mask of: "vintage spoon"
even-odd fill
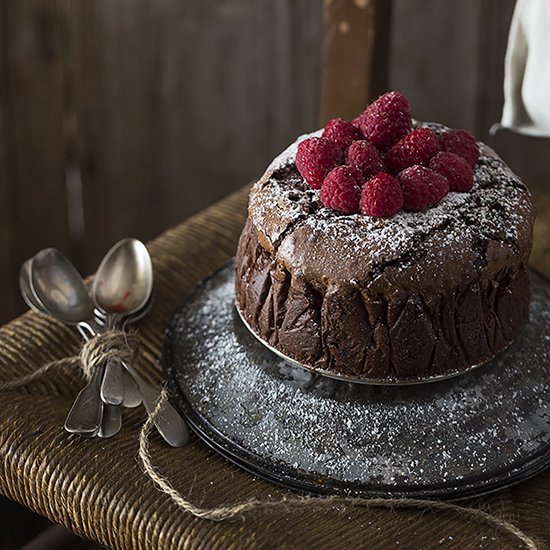
[[[32,291],[30,279],[30,268],[32,259],[28,259],[21,266],[19,274],[19,286],[21,294],[25,302],[31,310],[44,315],[48,314],[43,304],[38,299]]]
[[[144,244],[135,239],[124,239],[112,247],[100,264],[92,288],[92,295],[95,305],[106,313],[108,327],[113,327],[126,316],[130,315],[144,307],[151,295],[153,286],[153,268],[150,256]],[[189,439],[189,432],[185,422],[169,402],[166,403],[154,422],[159,432],[171,446],[183,446]],[[151,413],[159,396],[160,392],[145,381],[130,364],[122,363],[137,383],[147,412]]]
[[[100,429],[97,435],[103,438],[108,438],[114,436],[120,431],[122,424],[122,419],[120,407],[104,404],[104,411],[103,418]]]
[[[93,305],[83,280],[74,266],[57,250],[50,248],[39,252],[31,259],[30,268],[30,285],[33,293],[44,307],[52,316],[69,325],[75,325],[80,329],[85,329],[90,332],[91,337],[102,329],[93,319]],[[100,428],[103,414],[103,404],[100,397],[100,389],[103,376],[103,365],[99,365],[92,374],[90,381],[80,392],[74,402],[65,421],[65,430],[82,434],[96,435]]]
[[[113,246],[104,257],[97,271],[92,287],[92,297],[96,307],[105,312],[107,316],[108,327],[113,328],[121,318],[129,316],[143,308],[150,298],[153,286],[153,269],[150,256],[144,244],[135,239],[123,239]]]
[[[173,447],[179,447],[183,446],[188,442],[190,437],[189,430],[186,423],[169,401],[165,401],[159,413],[153,421],[158,431],[167,443]],[[130,372],[136,381],[143,399],[143,403],[147,413],[152,414],[155,408],[161,392],[144,380],[131,365],[124,363],[125,368]]]
[[[103,413],[105,405],[101,399],[100,394],[100,389],[102,378],[103,368],[97,367],[93,372],[90,380],[78,394],[66,418],[64,426],[68,432],[93,436],[97,435],[102,426]]]
[[[96,308],[105,313],[107,318],[107,325],[109,329],[115,328],[119,322],[126,317],[130,317],[143,309],[150,299],[153,286],[153,271],[150,256],[144,244],[135,239],[123,239],[114,245],[106,254],[99,266],[92,287],[92,297]],[[121,366],[116,361],[110,361],[106,366],[105,374],[101,390],[104,401],[115,405],[124,394]]]
[[[136,407],[142,403],[142,398],[136,383],[126,370],[120,368],[116,361],[109,361],[106,365],[101,390],[102,399],[107,403],[112,404],[118,404],[122,397],[122,405],[128,408]],[[147,303],[139,310],[124,318],[122,323],[120,323],[120,327],[123,331],[128,324],[136,322],[145,316],[150,309],[153,301],[152,294]],[[121,383],[122,385],[122,395],[121,394]]]

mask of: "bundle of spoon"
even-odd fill
[[[21,266],[19,280],[20,290],[27,305],[36,312],[53,317],[65,324],[75,326],[86,343],[98,335],[103,335],[113,331],[126,331],[128,325],[144,317],[152,305],[153,277],[152,261],[145,245],[136,239],[124,239],[113,246],[102,260],[92,284],[89,288],[80,274],[71,262],[59,251],[53,248],[43,249]],[[144,380],[137,371],[131,361],[118,359],[114,353],[112,358],[106,360],[93,369],[88,382],[75,399],[66,419],[64,427],[69,432],[88,437],[113,437],[122,427],[122,408],[133,408],[143,404],[148,414],[152,414],[160,395],[160,390]],[[161,410],[154,418],[154,426],[167,443],[175,447],[183,446],[189,440],[189,431],[183,419],[169,401],[164,400]]]

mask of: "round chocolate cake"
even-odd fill
[[[240,239],[237,254],[236,303],[239,312],[257,336],[288,357],[312,369],[349,379],[395,382],[417,381],[458,373],[490,359],[516,339],[527,319],[530,293],[527,263],[531,248],[534,213],[531,196],[525,185],[492,150],[479,142],[480,156],[473,170],[473,186],[468,193],[450,192],[434,207],[421,212],[401,211],[390,217],[374,217],[356,213],[344,213],[322,206],[319,190],[308,185],[295,164],[298,143],[308,137],[321,136],[320,132],[302,137],[276,158],[250,192],[248,219]],[[449,129],[441,125],[416,123],[416,127],[429,128],[438,136]]]

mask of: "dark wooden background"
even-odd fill
[[[20,263],[44,246],[55,246],[67,254],[84,274],[93,271],[104,252],[118,239],[132,235],[146,240],[257,176],[272,157],[298,134],[315,128],[332,115],[354,116],[372,98],[388,88],[404,90],[410,98],[416,118],[436,120],[475,131],[479,138],[495,143],[523,176],[544,177],[539,161],[540,142],[522,141],[519,155],[516,138],[488,136],[488,127],[499,119],[502,106],[503,57],[514,0],[59,0],[0,0],[0,321],[6,321],[24,308],[17,289],[17,274]]]

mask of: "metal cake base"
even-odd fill
[[[243,324],[234,306],[234,262],[230,263],[201,283],[173,318],[163,350],[163,364],[174,399],[192,427],[204,441],[232,461],[256,475],[301,491],[371,497],[460,498],[496,491],[534,475],[550,466],[550,282],[532,272],[532,298],[529,322],[524,331],[512,346],[484,366],[455,378],[421,385],[385,386],[354,384],[321,376],[285,362],[259,342]]]
[[[300,363],[289,357],[260,337],[249,324],[235,301],[235,308],[242,322],[253,336],[264,346],[280,358],[289,365],[295,367],[300,367],[315,374],[320,375],[342,381],[357,384],[382,385],[396,386],[422,384],[444,380],[456,377],[476,369],[490,361],[470,366],[467,370],[453,371],[445,374],[407,379],[375,378],[360,378],[336,374],[336,373]]]

